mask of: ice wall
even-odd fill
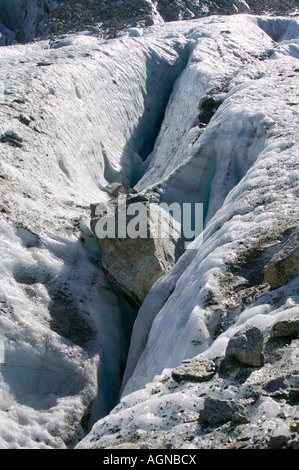
[[[180,34],[164,40],[159,38],[124,38],[105,42],[83,34],[55,41],[5,47],[0,49],[1,171],[1,258],[0,321],[5,350],[5,363],[1,364],[0,445],[7,448],[16,447],[44,448],[73,446],[95,420],[109,412],[117,400],[128,347],[129,331],[127,319],[131,316],[122,296],[106,279],[99,264],[100,252],[89,228],[90,204],[106,200],[108,196],[104,190],[108,183],[118,181],[129,187],[132,173],[143,160],[137,153],[154,140],[175,80],[188,62],[188,39]]]
[[[176,367],[185,359],[210,350],[214,357],[221,355],[239,317],[232,314],[232,327],[215,341],[217,328],[223,329],[227,312],[225,294],[220,286],[229,264],[237,263],[238,253],[269,232],[268,244],[274,246],[280,243],[279,238],[287,226],[296,226],[298,219],[296,199],[297,178],[296,174],[298,149],[294,120],[296,103],[297,53],[298,24],[290,20],[264,20],[272,34],[276,27],[277,37],[290,38],[274,46],[270,36],[266,37],[252,25],[259,23],[254,19],[244,18],[243,30],[247,32],[243,54],[234,47],[243,47],[238,23],[234,31],[234,19],[228,20],[229,27],[222,32],[226,39],[223,44],[221,32],[215,50],[215,79],[212,74],[213,51],[205,55],[203,44],[205,39],[199,40],[187,68],[178,81],[168,107],[164,121],[147,171],[138,184],[138,188],[154,187],[162,200],[201,201],[206,203],[206,217],[203,244],[196,249],[187,251],[172,270],[156,283],[143,305],[134,326],[126,372],[123,383],[124,396],[141,388],[166,368]],[[208,96],[221,99],[221,104],[203,132],[199,132],[194,99],[197,94],[187,92],[203,82],[203,77],[207,78],[205,92]],[[252,313],[243,313],[237,325],[249,322],[265,329],[274,321],[276,312],[274,305],[267,311],[265,304],[275,305],[274,299],[266,296],[258,305],[265,305]],[[284,299],[294,294],[294,286],[283,290]],[[264,276],[260,265],[261,272],[255,274],[257,284]],[[254,46],[261,33],[261,50]],[[252,55],[245,55],[252,43]],[[237,72],[238,57],[243,64]],[[247,311],[245,306],[239,305],[236,309]],[[222,75],[216,77],[223,64]],[[265,317],[260,317],[260,312],[266,312]],[[227,40],[228,33],[234,44]],[[186,109],[186,119],[181,119]],[[282,190],[285,197],[281,202]]]

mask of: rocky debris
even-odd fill
[[[224,0],[201,0],[200,2],[196,0],[189,0],[184,2],[177,0],[170,2],[167,0],[157,0],[157,9],[158,11],[165,21],[173,21],[180,18],[185,20],[210,15],[224,15],[240,13],[255,13],[260,14],[265,11],[272,13],[282,14],[288,11],[294,11],[298,5],[295,0],[288,0],[282,4],[279,0],[268,1],[254,0],[243,1],[241,0],[230,1]]]
[[[277,224],[275,228],[270,230],[255,241],[240,251],[234,262],[227,265],[227,268],[219,279],[220,294],[211,291],[207,291],[205,306],[213,314],[214,328],[214,337],[216,337],[231,326],[235,321],[236,316],[263,296],[274,291],[266,281],[264,273],[266,267],[277,253],[281,250],[288,239],[296,230],[297,223],[293,218],[285,222]],[[273,295],[273,302],[276,303],[275,298]]]
[[[199,421],[204,424],[211,425],[213,426],[231,421],[238,422],[238,423],[242,422],[244,423],[248,422],[246,416],[246,412],[245,407],[233,400],[224,400],[208,397],[204,401],[204,407],[200,415]]]
[[[5,143],[7,143],[12,146],[19,147],[17,148],[22,148],[23,143],[22,145],[23,140],[18,134],[13,131],[7,131],[2,135],[0,137],[0,142]]]
[[[264,273],[265,281],[273,288],[277,288],[287,284],[290,280],[299,275],[299,228],[292,233],[279,252],[275,254],[269,263],[265,266]]]
[[[263,13],[261,12],[266,12],[272,15],[274,14],[281,15],[298,11],[298,2],[295,0],[285,0],[283,3],[279,0],[272,0],[268,1],[258,0],[246,0],[246,2],[252,12],[258,14]]]
[[[60,2],[49,0],[40,1],[36,0],[28,0],[24,2],[12,2],[4,0],[0,14],[0,39],[0,45],[9,45],[17,42],[22,44],[37,38],[54,38],[63,35],[83,31],[88,31],[93,34],[108,37],[114,37],[121,31],[135,26],[148,27],[157,22],[163,21],[167,22],[171,21],[188,20],[211,15],[229,15],[238,13],[267,14],[285,15],[296,10],[298,4],[296,0],[287,0],[282,3],[280,0],[268,0],[260,1],[250,0],[246,2],[242,0],[229,1],[225,0],[203,0],[199,2],[195,0],[182,1],[178,0],[169,1],[165,0],[150,1],[146,0],[83,0],[67,0]],[[32,16],[31,21],[27,21],[29,16]]]
[[[21,113],[18,118],[19,121],[23,124],[27,126],[29,126],[31,122],[31,118]]]
[[[245,2],[238,0],[231,2],[224,0],[213,1],[209,0],[203,0],[199,2],[195,0],[189,0],[185,2],[178,0],[171,1],[165,0],[159,0],[155,2],[146,0],[109,0],[83,0],[79,2],[75,0],[66,0],[52,11],[39,27],[43,36],[52,36],[88,30],[95,34],[113,38],[121,31],[135,26],[148,27],[161,20],[167,22],[172,21],[193,19],[211,15],[227,15],[239,13],[255,13],[260,14],[266,11],[271,13],[284,14],[288,11],[294,11],[296,7],[296,0],[290,0],[282,6],[281,2],[268,0],[263,2],[259,1]]]
[[[84,0],[79,3],[75,0],[67,0],[53,11],[49,15],[45,21],[43,27],[43,35],[52,37],[63,34],[72,33],[80,31],[90,31],[94,34],[109,37],[115,37],[116,34],[126,28],[136,26],[142,23],[144,27],[153,24],[152,15],[152,6],[150,2],[143,0],[137,2],[133,0],[120,1],[112,0],[108,1],[102,0]]]
[[[183,251],[181,247],[181,228],[179,223],[174,220],[171,214],[154,204],[150,204],[146,196],[133,192],[122,199],[123,203],[118,204],[120,199],[112,199],[107,205],[96,206],[92,206],[92,212],[91,227],[98,239],[101,250],[103,269],[107,276],[121,288],[135,306],[140,307],[154,283],[173,266]],[[111,224],[112,232],[106,237],[106,232],[99,235],[99,221],[102,228]],[[117,185],[112,187],[109,193],[117,194],[120,189]],[[138,228],[135,234],[130,232],[134,225]],[[132,212],[132,204],[136,204]]]
[[[201,357],[183,361],[180,366],[172,370],[172,377],[176,382],[180,382],[184,380],[189,381],[202,382],[210,380],[216,372],[216,367],[215,362]]]
[[[262,332],[258,328],[254,327],[248,328],[237,332],[229,341],[226,350],[226,357],[233,359],[244,365],[248,366],[259,367],[264,364],[263,345],[264,340]]]
[[[263,387],[263,390],[270,394],[279,391],[285,390],[290,387],[290,385],[286,377],[284,376],[280,376],[282,377],[277,377],[268,381]]]
[[[108,193],[110,196],[115,197],[116,197],[124,191],[123,185],[120,183],[115,182],[109,184],[103,188],[102,189],[103,191]]]
[[[212,361],[199,356],[183,362],[180,366],[166,371],[152,383],[146,385],[141,394],[133,394],[123,398],[117,407],[106,417],[99,421],[90,434],[78,447],[85,448],[140,448],[146,443],[149,448],[160,449],[172,448],[183,449],[187,446],[193,449],[295,449],[299,447],[298,439],[299,425],[298,405],[299,393],[298,359],[296,355],[298,348],[298,340],[293,338],[289,344],[279,338],[269,338],[275,345],[270,362],[265,361],[264,365],[257,369],[251,367],[245,368],[243,364],[236,362],[231,374],[226,376],[225,381],[220,375],[220,367],[215,367],[218,362],[227,358],[223,357],[217,358]],[[249,373],[242,376],[242,380],[234,381],[235,370],[245,370]],[[153,415],[160,421],[158,426],[148,424],[147,414]],[[131,413],[135,403],[139,408],[139,413]],[[142,406],[145,410],[143,415],[140,410]],[[119,424],[116,429],[115,423]]]
[[[296,338],[299,336],[299,319],[294,319],[296,320],[288,320],[279,322],[273,325],[273,326],[270,333],[270,337],[273,338],[281,338],[285,337]]]

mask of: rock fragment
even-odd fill
[[[299,319],[295,319],[293,320],[287,320],[279,322],[273,325],[273,326],[270,333],[270,337],[274,338],[278,338],[287,337],[295,338],[299,336]]]
[[[286,448],[289,438],[288,436],[284,435],[279,435],[275,436],[271,436],[268,442],[268,448],[271,449],[281,449]]]
[[[20,136],[13,131],[7,131],[2,135],[0,137],[0,142],[4,143],[8,143],[9,145],[21,148],[23,144],[22,145],[23,140]]]
[[[236,360],[238,362],[247,366],[258,367],[262,366],[264,364],[263,343],[264,340],[262,332],[256,327],[248,327],[247,329],[241,330],[234,335],[230,340],[227,346],[225,355],[229,358]]]
[[[18,118],[19,121],[23,124],[27,126],[29,126],[29,125],[31,121],[31,119],[27,116],[23,114],[20,114]]]
[[[181,225],[175,221],[171,214],[157,205],[149,203],[146,197],[141,194],[132,194],[125,196],[122,203],[119,198],[107,203],[107,207],[103,203],[92,207],[92,213],[91,228],[98,239],[102,255],[102,263],[103,269],[107,276],[120,287],[123,291],[133,302],[135,306],[140,307],[154,283],[173,266],[183,251],[181,245]],[[107,237],[102,231],[106,223]],[[136,233],[132,233],[136,229]]]
[[[204,424],[211,425],[216,425],[225,423],[236,419],[236,422],[246,422],[246,411],[243,405],[236,403],[233,399],[227,400],[222,400],[214,398],[206,397],[204,404],[204,408],[200,414],[199,421]],[[241,421],[241,417],[243,418]]]
[[[175,381],[180,382],[184,380],[196,382],[202,382],[210,380],[214,375],[216,371],[216,367],[215,362],[204,358],[193,358],[195,359],[187,360],[183,361],[181,365],[172,371],[172,376]]]
[[[295,277],[299,275],[299,229],[297,228],[290,236],[279,252],[275,254],[268,264],[264,267],[264,277],[266,282],[274,289],[282,286],[287,284],[291,280]]]

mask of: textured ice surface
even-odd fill
[[[161,110],[171,91],[172,83],[185,65],[185,39],[122,39],[105,43],[83,35],[52,43],[44,42],[23,46],[3,47],[0,52],[1,116],[1,334],[4,338],[5,364],[1,364],[1,423],[0,438],[2,447],[62,447],[73,444],[87,426],[91,414],[91,422],[107,413],[116,402],[128,347],[127,326],[119,294],[112,291],[99,266],[99,249],[88,227],[90,204],[107,199],[107,194],[100,189],[111,182],[120,181],[129,187],[132,167],[142,161],[136,152],[141,151],[160,117]],[[28,425],[19,418],[19,412],[28,417]],[[31,420],[37,432],[31,432]],[[165,79],[166,87],[159,87]],[[148,129],[148,121],[154,124]]]
[[[207,305],[209,296],[221,298],[222,294],[218,281],[224,274],[229,264],[237,261],[240,252],[248,250],[262,236],[269,235],[268,245],[278,244],[279,231],[298,224],[298,150],[297,136],[298,116],[298,71],[297,59],[293,53],[286,54],[280,43],[276,46],[265,38],[260,42],[265,48],[264,53],[257,48],[246,59],[246,53],[236,54],[235,43],[241,48],[243,37],[246,51],[251,41],[244,35],[226,46],[228,53],[222,55],[229,79],[225,96],[205,131],[194,143],[193,137],[199,129],[190,118],[180,121],[181,131],[176,134],[178,127],[178,116],[193,100],[196,92],[185,94],[183,102],[180,95],[195,87],[194,68],[198,69],[198,84],[209,66],[215,75],[222,67],[221,56],[212,69],[213,55],[208,54],[194,66],[191,57],[189,65],[180,77],[168,106],[163,124],[152,155],[150,166],[138,185],[144,189],[151,180],[158,186],[162,200],[177,196],[182,201],[199,200],[207,204],[206,226],[203,236],[204,243],[200,248],[188,251],[170,272],[156,284],[140,310],[134,329],[124,384],[136,368],[125,389],[126,394],[141,387],[166,367],[175,367],[184,359],[202,353],[222,354],[226,345],[236,326],[229,328],[214,341],[216,317]],[[247,321],[244,311],[238,320],[238,326],[247,322],[264,330],[274,321],[276,309],[271,307],[266,315],[259,314],[271,300],[271,293],[259,299],[259,310]],[[298,30],[296,23],[276,20],[272,25],[278,27],[278,37],[291,37],[289,46],[297,44]],[[260,21],[244,18],[248,25],[250,39],[253,29]],[[292,298],[297,287],[282,289],[284,296]],[[242,64],[239,70],[234,72],[236,56],[240,58]],[[227,30],[233,31],[234,20],[229,20]],[[196,98],[193,107],[193,120],[196,116]],[[198,45],[196,49],[200,55],[205,48]],[[269,24],[265,21],[262,27],[269,30]],[[285,308],[282,316],[292,313]],[[210,193],[202,189],[206,184]],[[215,84],[208,81],[211,90]],[[217,51],[222,46],[219,39]],[[161,164],[166,160],[167,166]]]

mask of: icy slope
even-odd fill
[[[195,356],[213,346],[220,353],[232,332],[229,328],[234,322],[229,313],[226,321],[227,291],[213,300],[220,288],[217,280],[224,271],[224,263],[238,258],[241,243],[248,247],[265,231],[280,218],[283,231],[298,218],[293,192],[297,183],[295,170],[296,88],[297,22],[289,20],[272,20],[240,17],[213,18],[155,26],[145,32],[135,29],[112,41],[104,41],[84,35],[20,46],[0,48],[1,158],[1,260],[0,329],[5,348],[5,363],[1,364],[0,443],[1,448],[46,448],[74,446],[94,422],[110,411],[117,401],[128,347],[130,315],[121,294],[108,283],[99,266],[100,255],[89,227],[89,204],[107,200],[105,185],[119,181],[127,188],[141,179],[139,187],[147,191],[157,186],[157,201],[204,201],[209,220],[205,234],[205,244],[199,251],[188,251],[177,265],[156,285],[144,304],[134,330],[125,382],[130,378],[125,393],[140,388],[165,368],[178,365],[183,358]],[[223,102],[206,127],[200,126],[202,117],[197,106],[207,94],[216,94]],[[284,305],[294,305],[296,299],[285,288],[277,318],[294,315],[295,310],[282,313]],[[217,318],[205,305],[207,291],[211,305],[222,312],[224,327],[218,328]],[[270,313],[274,293],[265,294]],[[225,335],[213,344],[213,340],[222,329]],[[276,40],[285,39],[276,46],[265,30]],[[279,183],[283,189],[283,200],[276,187]],[[255,313],[244,311],[255,320]]]
[[[186,90],[195,89],[192,68],[193,55],[189,66],[176,84],[176,89],[169,104],[156,146],[150,158],[150,166],[138,186],[144,189],[154,181],[160,192],[160,200],[199,201],[206,203],[206,227],[203,237],[203,246],[186,253],[173,270],[157,283],[142,307],[135,325],[125,380],[129,377],[149,335],[147,343],[132,377],[125,390],[126,394],[141,387],[166,367],[175,367],[184,359],[206,351],[212,345],[218,331],[225,330],[238,319],[234,313],[229,321],[225,319],[232,307],[229,293],[222,293],[220,283],[229,265],[237,263],[240,256],[246,257],[250,250],[257,250],[257,242],[268,234],[268,244],[274,246],[280,243],[279,237],[287,228],[298,225],[298,153],[297,132],[298,80],[297,49],[298,27],[297,23],[259,22],[267,31],[274,27],[282,39],[274,49],[253,64],[247,64],[236,74],[228,66],[229,54],[225,55],[226,75],[222,72],[222,77],[233,76],[226,86],[226,93],[220,95],[222,103],[208,125],[204,133],[200,134],[196,121],[190,125],[195,116],[194,94],[187,96]],[[256,279],[245,279],[250,275],[243,270],[241,278],[235,282],[243,288],[261,284],[261,273],[255,273]],[[221,354],[230,334],[230,329],[214,344],[222,344],[222,349],[212,348]],[[194,109],[188,113],[188,119],[178,122],[179,109]],[[199,67],[204,77],[207,67],[205,61],[199,59]],[[209,88],[215,90],[215,82],[209,80]],[[208,68],[212,65],[212,57],[209,53]],[[221,71],[221,60],[217,60],[217,69]],[[248,317],[244,314],[244,320],[239,320],[241,326]],[[217,99],[218,91],[216,87],[216,93],[209,93]],[[152,318],[159,312],[151,327]],[[260,322],[258,309],[256,323]],[[236,307],[243,310],[247,305]],[[245,53],[241,59],[246,62]],[[266,295],[265,304],[270,301]],[[168,163],[162,166],[161,161]],[[243,44],[240,37],[238,43]]]
[[[289,339],[274,344],[269,332],[277,322],[295,320],[299,317],[298,270],[286,272],[284,280],[272,288],[265,281],[264,273],[269,263],[287,251],[285,247],[295,235],[299,220],[298,205],[299,178],[298,167],[298,23],[285,20],[244,18],[237,41],[234,35],[234,19],[225,20],[225,35],[229,35],[225,49],[219,36],[213,65],[213,54],[204,55],[205,39],[199,40],[187,67],[176,83],[146,172],[137,186],[147,192],[154,187],[159,200],[199,201],[206,194],[207,217],[202,246],[196,244],[182,256],[174,268],[155,284],[140,310],[134,326],[121,401],[109,416],[95,425],[89,436],[82,441],[78,448],[140,448],[147,447],[202,448],[226,447],[235,439],[248,442],[249,446],[263,447],[296,445],[292,431],[298,419],[296,409],[298,386],[298,339],[291,343]],[[230,338],[247,326],[260,329],[265,342],[266,360],[263,369],[230,368],[222,361]],[[198,379],[187,379],[178,384],[173,375],[177,367],[188,358],[222,364],[222,368],[208,384],[194,384]],[[198,88],[221,103],[202,133],[199,129],[198,101]],[[255,54],[246,54],[252,31],[258,24],[278,42],[274,44],[269,37],[255,45]],[[224,422],[212,421],[212,416],[223,413],[226,406],[228,410],[223,427],[213,430],[213,426]],[[241,55],[235,48],[241,45],[243,37],[246,45]],[[298,257],[298,240],[290,256]],[[198,376],[199,372],[194,361],[193,375]],[[237,71],[236,57],[243,63]],[[265,46],[264,53],[259,48],[261,43]],[[218,69],[222,74],[222,79],[217,77]]]
[[[210,52],[201,59],[202,46],[195,49],[187,68],[176,83],[154,150],[149,158],[150,165],[137,187],[144,189],[151,188],[150,183],[157,188],[161,201],[204,202],[207,216],[203,247],[186,254],[172,271],[159,282],[142,307],[135,325],[124,383],[130,375],[146,342],[152,319],[159,312],[151,330],[148,343],[132,379],[125,393],[141,386],[165,368],[177,366],[182,359],[196,355],[210,346],[213,340],[213,330],[218,322],[205,307],[207,297],[220,298],[217,278],[223,275],[228,263],[238,258],[241,246],[248,247],[266,231],[273,231],[273,245],[280,229],[275,225],[297,224],[298,215],[296,193],[297,143],[297,48],[298,26],[295,22],[257,21],[268,31],[275,29],[282,39],[275,51],[268,49],[268,58],[256,49],[257,60],[255,64],[246,64],[246,55],[237,54],[234,48],[230,68],[229,53],[223,56],[225,73],[217,77],[222,65],[221,59],[216,60],[213,71],[213,56]],[[207,85],[201,92],[221,100],[221,105],[203,133],[198,124],[196,104],[195,69],[201,72],[196,83],[201,84],[205,76]],[[244,64],[239,73],[234,73],[235,56],[241,56]],[[283,185],[283,169],[285,159],[290,165]],[[188,118],[181,121],[177,117],[182,114],[181,110],[189,110]],[[237,42],[231,33],[233,44],[242,45],[241,37]],[[281,202],[281,191],[284,186],[284,198]],[[234,20],[230,20],[230,32],[233,25]],[[220,34],[218,52],[222,39]],[[193,94],[185,92],[194,89]],[[250,43],[246,36],[246,45]],[[174,346],[173,337],[177,338]],[[199,56],[196,62],[197,49]]]
[[[0,48],[1,114],[1,271],[1,335],[5,348],[5,363],[1,365],[1,416],[0,437],[1,447],[56,447],[72,446],[93,421],[104,415],[115,405],[118,396],[122,371],[125,365],[130,326],[121,293],[112,291],[99,266],[99,250],[89,228],[90,204],[107,199],[107,194],[100,189],[112,181],[121,181],[129,187],[132,168],[142,160],[136,153],[147,147],[147,138],[153,139],[174,81],[185,66],[187,38],[180,36],[163,41],[155,38],[118,40],[105,43],[83,35],[51,44],[44,42],[31,45]]]

